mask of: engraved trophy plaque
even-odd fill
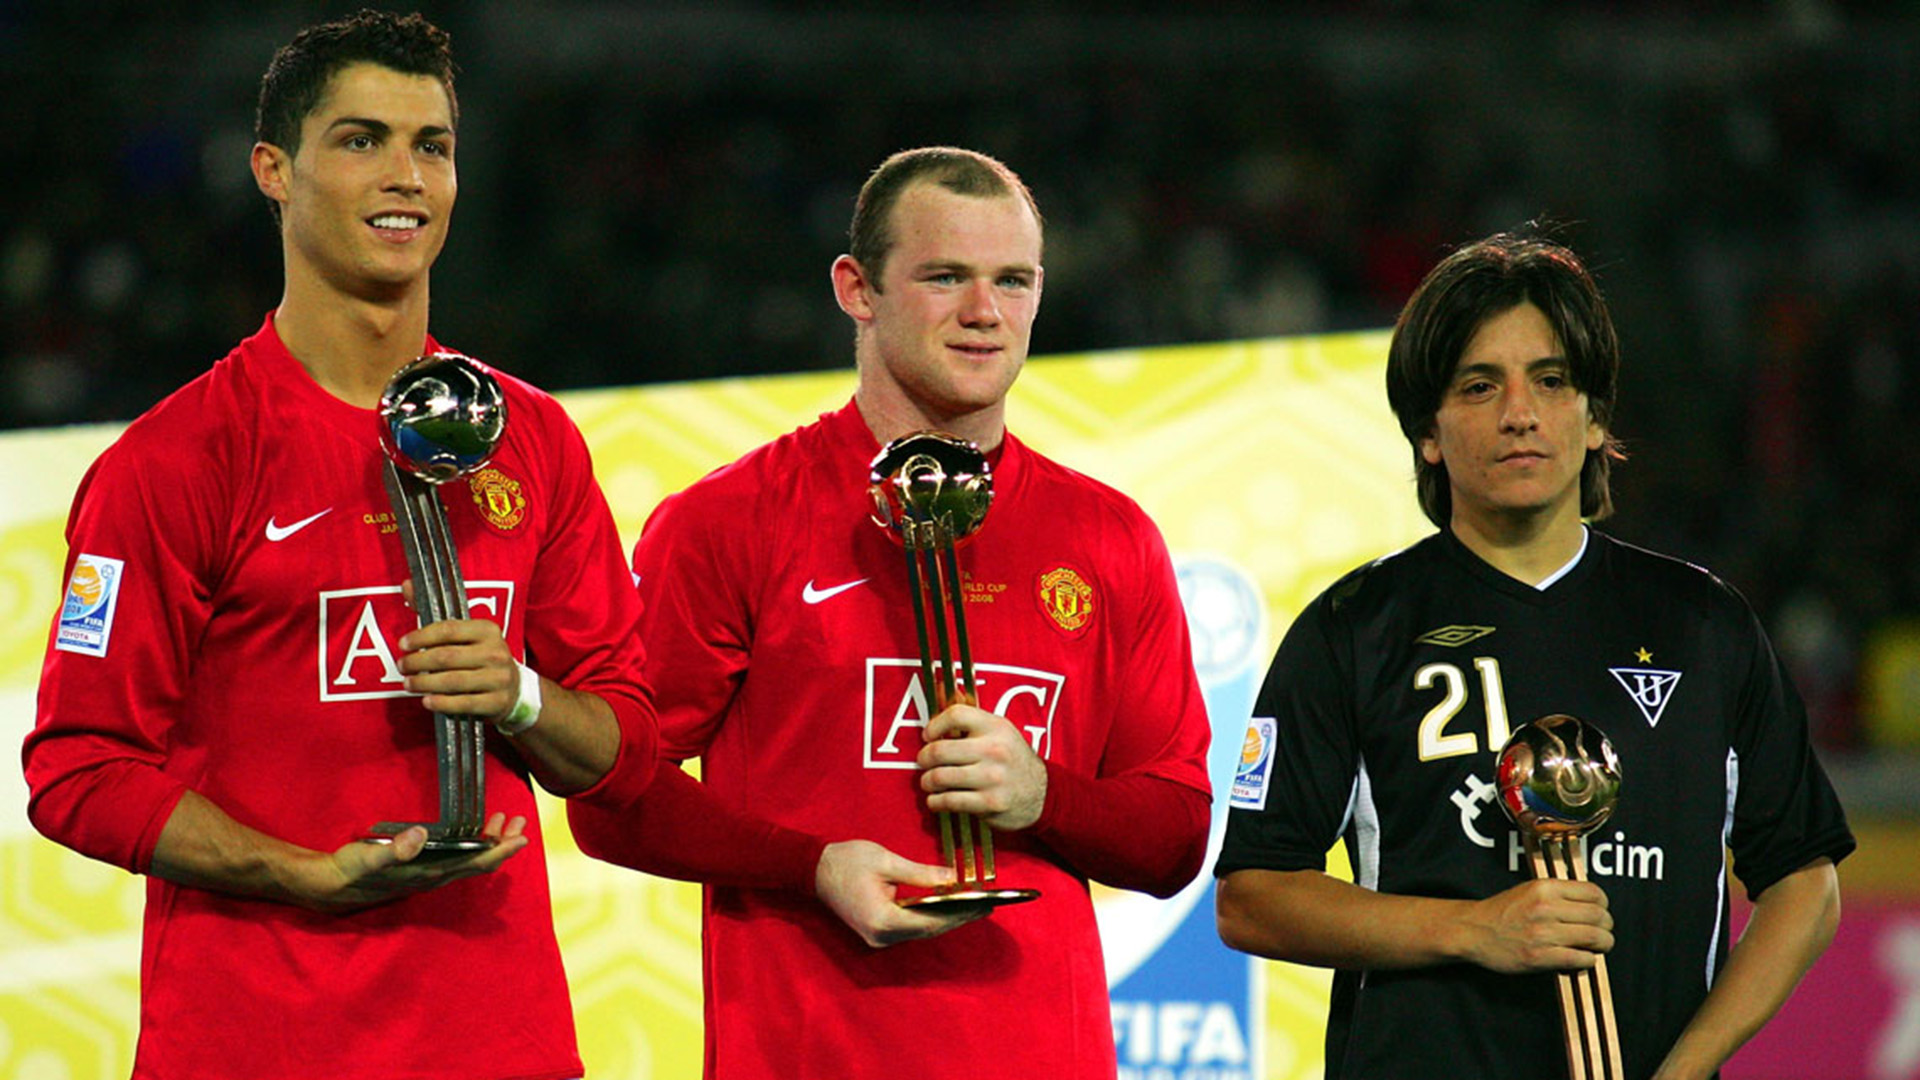
[[[955,546],[981,526],[992,499],[992,474],[985,456],[974,443],[940,432],[916,432],[891,441],[872,462],[869,479],[874,521],[903,540],[923,684],[930,697],[930,717],[955,703],[978,704],[977,686],[965,618],[965,599]],[[969,813],[939,812],[937,818],[943,861],[956,870],[956,884],[930,894],[901,901],[903,906],[937,909],[989,908],[1036,899],[1039,891],[997,885],[992,829],[985,821]]]
[[[497,380],[466,357],[449,351],[420,357],[393,375],[379,403],[384,480],[414,586],[413,603],[421,625],[468,617],[467,597],[438,485],[483,467],[505,431],[506,401]],[[428,839],[420,857],[449,857],[484,850],[493,844],[482,832],[485,818],[485,721],[479,717],[435,713],[433,718],[439,782],[439,820],[432,822],[382,822],[373,826],[369,840],[389,842],[402,831],[417,824],[427,828]]]
[[[1588,881],[1585,835],[1609,819],[1618,799],[1622,779],[1619,761],[1609,741],[1597,727],[1570,716],[1555,713],[1517,728],[1500,752],[1498,770],[1500,803],[1521,832],[1535,877]],[[1570,1080],[1623,1080],[1623,1065],[1605,955],[1601,955],[1592,969],[1558,973],[1557,980]]]

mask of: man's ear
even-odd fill
[[[256,142],[253,147],[250,156],[250,168],[258,188],[265,196],[283,207],[288,202],[291,179],[292,157],[280,147],[264,142]]]
[[[873,318],[872,294],[878,291],[864,267],[850,255],[844,253],[834,261],[830,270],[835,298],[842,310],[859,323],[865,324]]]

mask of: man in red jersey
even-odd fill
[[[447,36],[423,19],[368,12],[303,31],[276,55],[263,80],[252,174],[281,222],[284,300],[229,356],[132,424],[82,481],[69,521],[69,587],[43,670],[37,722],[23,749],[33,823],[53,840],[149,877],[142,962],[142,1016],[135,1077],[565,1078],[582,1074],[551,916],[531,776],[555,794],[629,802],[655,774],[659,730],[642,678],[638,614],[617,535],[579,433],[551,397],[502,374],[511,422],[489,466],[442,491],[475,618],[418,626],[401,593],[408,572],[382,484],[376,401],[397,368],[438,344],[428,335],[429,276],[455,203],[457,108]],[[435,818],[437,769],[429,710],[487,718],[488,851],[444,860],[420,859],[425,830],[413,827],[382,846],[358,839],[375,821]]]
[[[1042,290],[1042,221],[1028,189],[1002,163],[970,151],[932,147],[894,155],[867,180],[856,205],[849,252],[832,265],[836,299],[855,323],[858,387],[849,405],[755,451],[663,503],[650,520],[633,556],[667,758],[702,757],[705,795],[741,820],[765,822],[765,842],[748,849],[689,851],[686,833],[652,827],[668,798],[650,793],[638,813],[575,805],[570,816],[584,850],[627,866],[707,880],[705,935],[707,1075],[720,1078],[869,1076],[1111,1078],[1116,1070],[1110,1007],[1088,880],[1169,896],[1196,875],[1204,855],[1210,798],[1204,763],[1209,731],[1170,560],[1156,527],[1129,498],[1036,454],[1005,429],[1005,396],[1023,366]],[[993,464],[995,497],[984,527],[959,550],[980,699],[928,717],[900,543],[868,520],[867,466],[887,440],[935,428],[975,441]],[[996,828],[1000,884],[1038,889],[1041,897],[977,920],[900,908],[895,889],[945,882],[931,810],[978,814]],[[663,776],[654,793],[683,790]]]

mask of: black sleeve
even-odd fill
[[[1811,745],[1806,710],[1751,608],[1735,594],[1719,617],[1727,621],[1729,635],[1748,644],[1747,675],[1732,730],[1736,790],[1729,841],[1736,872],[1752,898],[1757,896],[1773,883],[1824,855],[1837,863],[1856,847],[1840,803]]]
[[[1345,827],[1358,775],[1359,754],[1353,712],[1351,648],[1340,633],[1330,632],[1330,605],[1324,595],[1302,612],[1277,651],[1256,701],[1229,798],[1229,813],[1222,851],[1214,869],[1216,876],[1251,868],[1276,870],[1325,869],[1327,853]]]

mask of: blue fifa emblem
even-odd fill
[[[106,656],[124,568],[124,561],[83,553],[77,556],[65,593],[56,630],[55,649],[98,657]]]
[[[1239,761],[1233,779],[1229,802],[1232,807],[1261,811],[1265,807],[1270,776],[1274,761],[1274,742],[1275,720],[1270,717],[1254,717],[1250,721],[1242,744]]]

